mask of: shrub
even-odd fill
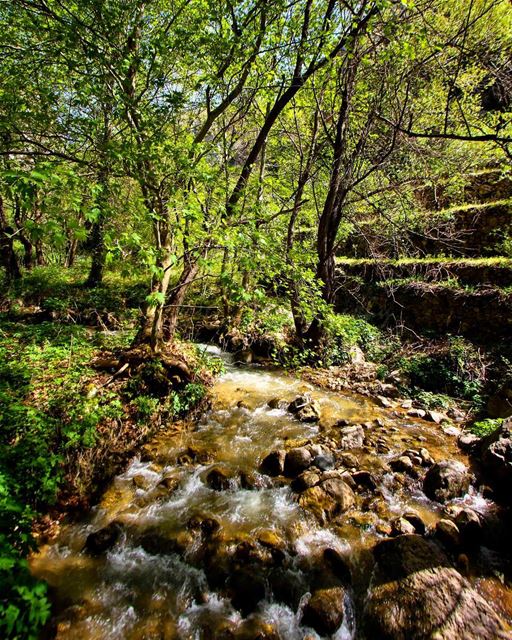
[[[503,419],[484,419],[486,420],[479,421],[472,424],[469,429],[472,433],[480,437],[484,437],[490,434],[499,429],[503,422]]]

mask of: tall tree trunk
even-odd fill
[[[182,272],[176,284],[168,298],[166,304],[168,310],[166,316],[165,336],[167,341],[171,341],[174,337],[176,333],[180,310],[185,298],[188,289],[196,277],[199,270],[199,261],[197,257],[186,256],[185,263]]]
[[[3,198],[0,195],[0,262],[5,270],[8,283],[21,278],[21,273],[16,254],[14,250],[13,241],[13,228],[9,226],[5,214]]]
[[[104,240],[104,224],[103,213],[100,214],[100,219],[92,224],[90,235],[90,241],[92,245],[92,259],[89,274],[85,283],[85,287],[93,288],[102,283],[104,273],[105,259],[106,254]]]
[[[104,237],[104,226],[108,204],[109,192],[108,168],[105,166],[100,169],[98,180],[101,190],[97,203],[99,211],[98,219],[94,221],[91,227],[89,239],[92,246],[92,257],[90,269],[88,277],[84,285],[89,288],[93,288],[101,284],[103,280],[104,270],[105,266],[106,252]]]
[[[24,218],[19,198],[15,195],[14,204],[14,221],[17,228],[17,232],[16,236],[23,246],[24,251],[23,264],[26,270],[30,270],[34,267],[33,252],[33,245],[30,239],[26,236],[24,226]]]
[[[78,242],[76,238],[70,237],[68,240],[66,248],[66,254],[64,264],[64,268],[69,268],[73,267],[76,255],[77,248]]]
[[[149,344],[152,350],[157,353],[160,350],[163,339],[164,302],[166,298],[170,279],[173,254],[173,249],[171,245],[167,243],[160,249],[160,257],[158,258],[156,266],[163,274],[161,279],[156,278],[152,284],[149,297],[150,301],[145,306],[140,327],[134,342],[136,345],[143,344]],[[155,296],[161,298],[156,301]]]

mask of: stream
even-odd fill
[[[442,517],[443,506],[428,500],[417,482],[404,482],[401,475],[390,472],[389,462],[406,449],[422,447],[436,460],[451,458],[468,463],[449,428],[447,434],[439,425],[408,417],[405,412],[381,408],[366,397],[326,391],[276,371],[257,366],[235,365],[230,356],[208,346],[209,352],[225,359],[226,371],[212,388],[213,407],[193,424],[173,424],[156,435],[121,475],[114,479],[99,502],[83,521],[63,525],[56,539],[40,547],[30,560],[33,574],[49,583],[57,617],[56,636],[59,640],[125,639],[138,640],[153,638],[189,640],[233,638],[257,639],[310,640],[326,637],[343,640],[360,637],[362,611],[374,564],[371,548],[390,533],[390,522],[406,512],[414,512],[428,528]],[[301,506],[288,478],[261,473],[261,461],[273,450],[306,447],[335,474],[363,469],[379,480],[377,490],[354,491],[355,503],[342,514],[324,520]],[[303,614],[315,585],[332,573],[342,580],[347,573],[341,625],[331,633],[318,633]],[[489,569],[471,578],[474,587],[507,618],[512,612],[511,595],[489,566],[500,561],[488,552]],[[336,456],[336,425],[340,420],[365,426],[365,446]],[[284,407],[298,396],[307,392],[320,406],[321,422],[301,422]],[[472,488],[454,502],[484,514],[493,511],[494,504]],[[93,546],[91,534],[106,532]]]

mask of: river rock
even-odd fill
[[[298,493],[300,493],[316,485],[320,480],[320,475],[313,471],[305,471],[292,481],[291,486],[292,490]]]
[[[275,627],[268,622],[259,618],[251,617],[245,621],[236,635],[236,640],[280,640],[280,635]],[[227,638],[232,636],[221,636]],[[214,637],[221,637],[219,636],[211,636]]]
[[[345,590],[341,587],[332,587],[314,591],[311,596],[303,611],[302,624],[312,628],[321,635],[332,635],[342,623],[344,615],[344,606]]]
[[[312,465],[316,467],[322,471],[326,471],[334,466],[334,459],[332,455],[328,454],[322,454],[314,457],[313,462],[312,460]]]
[[[431,410],[430,410],[426,412],[425,419],[433,422],[437,424],[441,424],[443,422],[449,422],[449,418],[443,413]]]
[[[217,466],[211,469],[207,474],[205,480],[207,485],[212,489],[216,491],[221,491],[229,489],[230,485],[230,475],[227,470],[221,467]]]
[[[403,517],[396,517],[391,523],[391,536],[399,536],[408,534],[412,534],[416,533],[415,526]]]
[[[286,455],[286,450],[275,450],[266,456],[261,463],[260,470],[264,473],[270,476],[276,476],[284,474],[284,467]]]
[[[415,418],[425,418],[426,414],[426,411],[422,409],[414,408],[407,411],[407,416]]]
[[[462,432],[457,441],[458,446],[464,451],[471,452],[476,449],[481,439],[476,435],[470,432]]]
[[[176,490],[180,484],[181,480],[180,479],[180,474],[171,472],[165,475],[164,475],[160,482],[159,481],[158,487],[164,488],[168,493],[170,493]]]
[[[512,492],[509,490],[512,485],[512,419],[508,419],[493,433],[482,439],[481,452],[481,458],[485,472],[489,477],[496,491],[496,494],[508,504],[512,504]]]
[[[249,569],[234,570],[228,580],[228,588],[230,592],[232,602],[234,607],[241,612],[244,617],[256,610],[260,601],[264,599],[265,595],[265,580],[257,571]]]
[[[336,579],[341,580],[344,585],[350,585],[352,582],[352,575],[350,567],[344,557],[335,549],[329,547],[323,550],[323,559],[327,569]]]
[[[340,428],[339,433],[340,439],[339,448],[343,450],[355,449],[362,448],[365,436],[363,427],[359,424]]]
[[[273,399],[269,400],[267,404],[268,404],[269,408],[274,409],[286,409],[288,405],[286,401],[279,398],[271,398]]]
[[[302,396],[297,396],[288,406],[288,411],[296,416],[300,420],[304,422],[314,422],[320,420],[320,409],[317,403],[311,399],[310,395],[304,395]]]
[[[148,490],[151,485],[151,481],[149,478],[142,474],[137,474],[132,477],[132,481],[135,487],[144,490]]]
[[[114,522],[95,532],[88,535],[85,545],[85,550],[92,555],[99,555],[104,553],[115,545],[121,535],[122,529],[121,524]]]
[[[421,535],[424,535],[426,531],[426,527],[425,523],[421,517],[416,512],[412,511],[408,511],[403,514],[402,517],[414,526],[415,532]]]
[[[378,484],[377,478],[370,472],[366,470],[361,470],[352,474],[351,476],[357,486],[361,488],[366,490],[373,491],[377,488]]]
[[[436,544],[417,535],[405,535],[378,543],[374,549],[377,568],[373,585],[369,593],[365,609],[365,627],[366,637],[393,640],[426,640],[435,638],[439,640],[475,640],[505,638],[502,622],[483,598],[473,589],[468,581],[452,566],[447,557]]]
[[[440,502],[444,502],[460,496],[467,492],[470,482],[470,476],[465,466],[460,462],[452,460],[447,460],[437,463],[428,470],[423,483],[423,492],[431,499]]]
[[[352,453],[345,452],[347,453],[343,453],[339,456],[339,460],[342,465],[348,468],[355,468],[355,469],[359,468],[359,461],[357,457]]]
[[[320,418],[320,411],[319,407],[316,403],[312,402],[299,410],[296,414],[297,419],[302,422],[309,423],[317,422]]]
[[[410,473],[413,469],[414,466],[412,460],[407,456],[401,456],[394,460],[390,461],[389,465],[392,470],[397,472],[401,472]]]
[[[466,546],[474,546],[478,545],[482,542],[483,532],[483,518],[476,512],[469,508],[462,508],[455,518],[455,522],[459,530],[462,544]]]
[[[435,464],[435,460],[434,459],[430,453],[426,448],[420,448],[419,453],[420,459],[421,457],[421,462],[422,466],[426,467],[430,467],[434,465]]]
[[[460,533],[458,527],[453,521],[446,519],[442,519],[437,522],[435,530],[435,535],[448,549],[453,550],[459,547],[460,543]]]
[[[337,478],[330,478],[317,485],[308,489],[302,493],[299,499],[300,506],[312,512],[320,522],[324,524],[340,513],[342,513],[352,507],[355,502],[354,492],[344,480]]]
[[[284,462],[284,475],[292,478],[297,476],[311,466],[312,460],[310,452],[304,447],[300,447],[289,450],[287,453]]]

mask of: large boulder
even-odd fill
[[[503,623],[483,598],[472,588],[470,584],[451,564],[447,557],[436,544],[417,535],[406,535],[381,542],[373,549],[377,565],[374,580],[365,605],[365,625],[366,637],[382,640],[425,640],[435,638],[439,640],[473,640],[507,638]]]
[[[312,512],[322,524],[325,524],[337,515],[346,511],[354,505],[355,501],[355,496],[353,490],[345,481],[340,478],[328,478],[319,484],[308,489],[302,493],[299,499],[300,506]]]
[[[292,448],[287,452],[284,464],[284,473],[287,477],[294,478],[309,468],[312,463],[312,457],[310,452],[304,447]]]
[[[320,589],[313,592],[303,611],[302,624],[312,628],[321,635],[330,635],[334,633],[342,623],[344,615],[344,606],[345,590],[340,586]]]
[[[493,485],[498,496],[508,503],[512,503],[512,496],[510,490],[512,483],[512,418],[503,422],[500,428],[482,440],[481,449],[480,448],[483,471],[487,474]]]
[[[470,475],[466,467],[460,462],[453,460],[446,460],[435,464],[430,468],[425,477],[423,484],[423,492],[431,499],[442,503],[461,496],[468,491],[470,480]]]

